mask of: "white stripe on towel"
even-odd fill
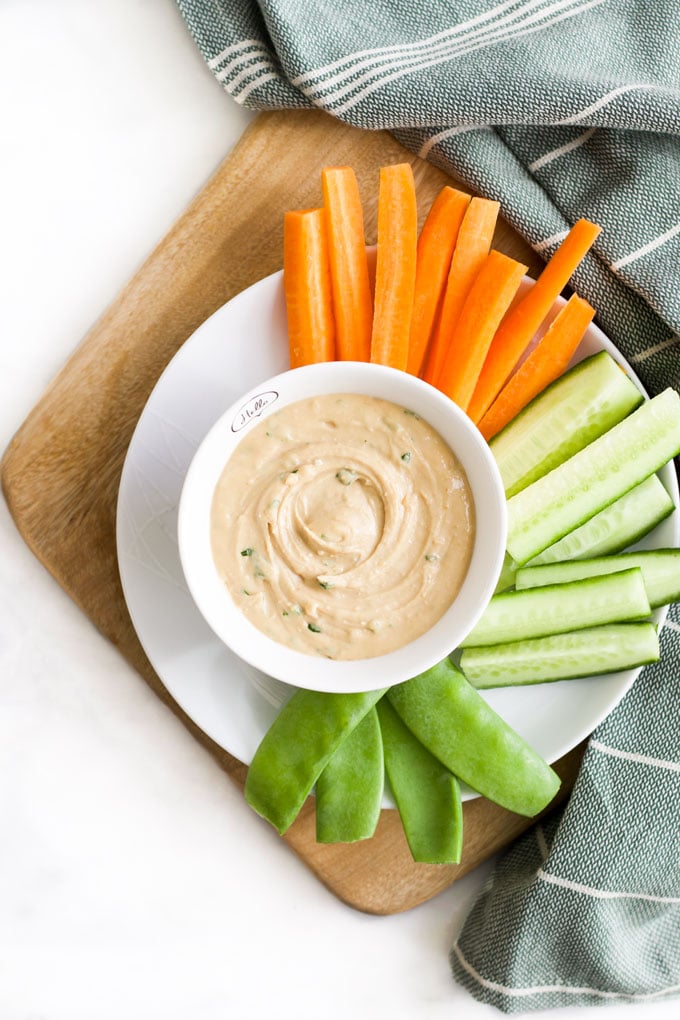
[[[606,745],[595,739],[591,739],[589,746],[594,749],[602,753],[607,755],[636,763],[662,768],[667,770],[680,772],[680,763],[672,761],[657,758],[633,752],[624,751]]]
[[[230,74],[240,66],[247,66],[249,62],[257,60],[265,60],[272,69],[274,65],[271,55],[267,49],[263,47],[258,47],[257,50],[251,50],[236,57],[232,60],[216,74],[217,81],[223,82],[228,78]]]
[[[249,66],[244,67],[233,79],[224,82],[224,86],[235,96],[241,83],[249,81],[255,74],[260,78],[263,72],[274,72],[274,66],[271,60],[263,60],[259,59]],[[274,78],[278,75],[273,74]]]
[[[615,271],[620,269],[655,250],[680,232],[680,222],[664,233],[633,252],[619,259],[611,265],[611,269]]]
[[[280,80],[280,75],[275,72],[260,73],[253,81],[248,84],[238,93],[232,93],[232,97],[241,105],[250,94],[254,90],[269,81]]]
[[[521,988],[504,985],[484,978],[465,958],[457,942],[453,945],[453,951],[464,969],[482,986],[490,990],[499,992],[511,997],[521,997],[549,993],[559,993],[581,995],[585,993],[604,998],[612,998],[629,1000],[633,1001],[654,999],[680,991],[680,985],[676,985],[648,993],[631,993],[603,990],[586,986],[572,986],[563,984],[543,985]]]
[[[569,230],[562,230],[536,243],[533,247],[537,253],[545,250],[559,243],[567,237]]]
[[[589,106],[581,111],[555,123],[562,125],[570,125],[575,124],[601,109],[619,96],[628,92],[642,90],[657,89],[662,87],[655,84],[649,83],[640,83],[638,84],[621,86],[613,90],[606,94]]]
[[[546,165],[586,143],[595,132],[596,128],[591,127],[571,141],[561,146],[550,151],[537,159],[528,166],[528,171],[534,172]]]
[[[421,147],[418,154],[421,159],[426,159],[433,148],[442,141],[446,139],[460,134],[478,130],[490,131],[492,129],[487,125],[462,125],[447,129],[431,136]]]
[[[329,75],[344,68],[343,72],[324,83],[330,85],[342,80],[348,74],[352,74],[358,64],[366,58],[376,57],[378,60],[387,59],[392,55],[407,55],[422,49],[430,49],[443,41],[470,34],[474,27],[489,21],[497,22],[501,14],[509,8],[517,5],[518,0],[506,0],[492,9],[418,42],[398,44],[393,46],[372,48],[355,52],[322,67],[308,71],[292,79],[292,84],[299,87],[310,81]],[[532,0],[532,6],[547,0]],[[527,7],[524,3],[522,10]]]
[[[490,31],[476,41],[458,44],[454,47],[449,46],[445,51],[433,58],[425,57],[404,62],[402,66],[393,71],[376,69],[368,73],[333,93],[324,97],[322,105],[331,109],[334,115],[343,114],[387,83],[418,71],[442,64],[454,58],[495,43],[508,41],[538,31],[601,3],[605,0],[590,0],[584,4],[573,6],[573,0],[560,0],[549,8],[526,19],[517,27],[500,31]],[[360,90],[339,106],[335,105],[340,97],[360,87]],[[547,19],[547,15],[554,11],[570,5],[570,9]],[[525,25],[540,18],[544,19],[538,24]]]
[[[680,904],[680,897],[668,897],[641,893],[610,891],[590,886],[544,872],[542,868],[537,871],[537,878],[551,884],[598,899],[629,899],[660,903]]]
[[[262,48],[261,40],[255,39],[245,39],[227,47],[214,57],[208,61],[209,68],[214,71],[230,56],[243,50],[251,47]]]

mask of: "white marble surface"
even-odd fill
[[[498,1015],[470,998],[450,978],[446,952],[485,874],[484,868],[421,908],[390,918],[367,917],[344,906],[328,893],[246,806],[240,794],[31,556],[0,500],[0,1017],[4,1020],[216,1020],[296,1012],[297,1016],[427,1018]],[[3,99],[0,163],[2,178],[0,441],[2,449],[85,332],[237,139],[250,117],[223,94],[207,72],[171,0],[4,0],[0,7],[0,89]],[[662,1003],[633,1008],[661,1020],[677,1010]],[[632,1016],[631,1007],[613,1006],[606,1013],[612,1020]],[[566,1009],[566,1020],[597,1011]]]

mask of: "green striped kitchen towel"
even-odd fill
[[[506,218],[547,259],[577,218],[584,215],[604,228],[595,248],[575,274],[576,289],[598,309],[597,320],[631,362],[651,393],[680,382],[680,12],[675,0],[322,0],[176,0],[217,82],[239,103],[257,109],[317,107],[358,127],[389,130],[407,147],[466,181],[472,189],[500,201]],[[680,992],[680,743],[679,711],[680,615],[674,608],[662,633],[662,663],[645,670],[628,694],[592,737],[568,808],[523,837],[500,862],[451,952],[453,973],[475,996],[507,1012],[617,1001],[645,1002]]]

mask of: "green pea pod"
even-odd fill
[[[258,746],[249,769],[244,790],[246,800],[254,810],[264,817],[281,833],[285,832],[295,819],[318,777],[341,743],[386,691],[382,690],[359,693],[334,694],[299,689],[283,707]]]
[[[371,709],[342,742],[318,778],[316,785],[316,838],[319,843],[353,842],[369,838],[374,834],[380,815],[384,784],[384,767],[382,738],[375,707]]]
[[[559,788],[560,779],[550,767],[489,705],[482,696],[447,659],[416,677],[390,689],[388,698],[407,726],[436,758],[461,780],[490,800],[516,813],[532,817],[548,805]]]
[[[377,706],[384,748],[385,766],[398,809],[408,844],[414,861],[426,863],[460,863],[462,848],[463,820],[460,787],[456,779],[420,742],[405,725],[387,699],[382,699]]]

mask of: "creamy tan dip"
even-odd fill
[[[439,434],[419,416],[384,399],[352,394],[332,394],[303,400],[284,408],[253,428],[229,459],[217,485],[212,505],[211,538],[215,563],[235,602],[256,627],[273,639],[299,651],[344,660],[376,656],[397,649],[427,631],[443,614],[457,595],[469,566],[474,536],[474,506],[464,470]]]

